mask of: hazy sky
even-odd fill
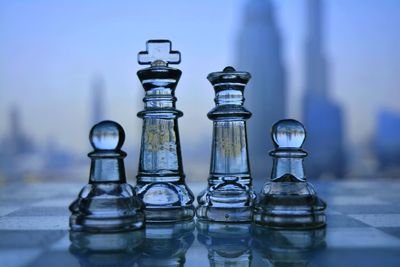
[[[119,121],[127,131],[127,142],[131,144],[140,139],[140,121],[135,115],[142,108],[141,100],[143,92],[135,72],[141,67],[136,62],[136,54],[145,48],[145,41],[149,39],[164,38],[172,40],[174,48],[182,52],[182,64],[178,67],[184,72],[177,89],[178,107],[186,115],[180,120],[181,138],[184,143],[195,142],[205,135],[211,136],[211,124],[205,115],[213,106],[213,90],[206,78],[207,74],[235,63],[235,53],[237,34],[241,25],[243,8],[247,1],[218,0],[186,1],[1,1],[0,6],[0,136],[7,131],[9,109],[13,105],[19,106],[26,131],[31,131],[35,139],[42,141],[52,135],[63,145],[80,152],[87,151],[87,133],[90,126],[90,85],[92,77],[101,72],[106,82],[106,102],[108,118]],[[326,50],[330,64],[331,96],[344,107],[347,138],[352,143],[368,138],[372,134],[377,111],[384,108],[400,112],[400,33],[400,0],[332,0],[325,2],[325,20]],[[281,31],[285,64],[288,74],[290,115],[298,117],[303,85],[303,62],[305,14],[305,2],[301,0],[275,1],[277,23]]]

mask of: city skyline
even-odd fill
[[[43,145],[50,136],[76,154],[86,155],[88,149],[87,132],[90,128],[92,110],[89,102],[91,91],[89,85],[94,73],[102,73],[107,83],[107,93],[104,102],[108,117],[121,123],[127,132],[127,146],[132,147],[140,137],[141,125],[135,115],[143,107],[139,97],[143,92],[135,73],[140,67],[136,62],[136,54],[143,49],[145,41],[152,38],[170,38],[174,48],[182,52],[182,64],[178,66],[184,73],[177,89],[178,107],[185,114],[180,123],[183,157],[191,145],[202,144],[205,138],[211,138],[211,126],[206,114],[213,105],[213,91],[205,77],[211,72],[220,70],[227,65],[236,65],[237,35],[244,20],[244,9],[249,1],[223,1],[188,4],[183,1],[175,1],[180,9],[173,9],[167,14],[158,11],[171,6],[159,1],[137,5],[121,0],[119,7],[102,2],[96,5],[88,3],[66,2],[56,5],[49,2],[38,3],[28,1],[23,3],[5,2],[1,3],[0,37],[3,41],[0,45],[0,136],[4,136],[9,130],[7,115],[11,106],[18,106],[22,115],[22,123],[33,139]],[[346,115],[344,128],[346,132],[345,141],[352,146],[365,142],[373,137],[379,110],[386,109],[400,114],[400,107],[397,102],[400,80],[396,72],[400,67],[399,38],[395,27],[400,24],[399,12],[400,3],[396,1],[339,1],[326,1],[326,47],[333,75],[330,79],[330,97],[342,106]],[[304,1],[272,1],[275,7],[276,19],[282,39],[282,59],[287,72],[287,91],[288,117],[301,117],[301,104],[304,91],[304,52],[305,18]],[[264,160],[269,161],[267,153],[273,146],[267,133]],[[155,14],[158,20],[148,20],[149,14]],[[156,10],[151,5],[157,3],[160,8]],[[249,86],[245,91],[245,95],[253,89]],[[145,27],[138,26],[145,21]]]

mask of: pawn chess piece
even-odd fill
[[[263,266],[267,262],[271,264],[267,266],[294,266],[298,267],[315,266],[319,266],[316,264],[311,263],[316,254],[323,252],[326,247],[326,243],[325,239],[326,233],[326,228],[311,229],[303,230],[283,229],[279,230],[267,228],[260,225],[254,225],[252,229],[254,255],[253,259],[254,266]]]
[[[306,181],[306,177],[304,171],[303,161],[307,154],[302,148],[306,136],[306,132],[304,127],[299,121],[289,119],[279,121],[273,125],[271,134],[275,149],[269,153],[273,158],[273,164],[271,177],[271,181],[264,185],[254,212],[254,220],[256,223],[275,228],[311,229],[325,226],[325,216],[324,211],[326,207],[325,202],[318,197],[312,185]]]
[[[144,242],[144,230],[140,230],[138,231],[121,232],[111,233],[94,233],[71,231],[69,235],[71,243],[68,251],[79,260],[80,266],[85,267],[116,267],[114,266],[123,267],[134,267],[141,253],[141,246]]]
[[[244,99],[243,92],[245,87],[251,76],[248,72],[237,71],[232,67],[227,67],[221,72],[215,72],[208,75],[208,79],[214,87],[216,95],[215,100],[216,105],[208,114],[208,118],[213,121],[213,135],[210,174],[208,180],[208,187],[198,197],[198,201],[199,205],[197,209],[196,214],[199,219],[218,222],[247,222],[252,220],[252,212],[256,195],[252,188],[252,180],[250,172],[247,147],[246,126],[246,120],[250,118],[251,114],[243,105]]]
[[[138,52],[138,64],[148,64],[152,66],[139,70],[137,74],[146,92],[144,99],[144,110],[138,113],[138,117],[143,118],[143,126],[137,182],[135,189],[139,197],[143,200],[145,206],[146,222],[172,222],[192,219],[194,215],[193,194],[186,184],[182,164],[178,125],[178,118],[184,114],[175,108],[175,89],[182,72],[178,69],[168,67],[168,64],[180,64],[180,52],[171,50],[171,42],[167,40],[149,40],[147,44],[147,51]]]
[[[69,208],[71,212],[70,221],[71,230],[95,232],[114,232],[141,229],[144,225],[144,218],[143,205],[139,198],[136,196],[132,186],[126,183],[125,169],[123,160],[127,155],[121,148],[125,139],[125,134],[123,129],[118,123],[111,121],[103,121],[93,126],[91,130],[89,138],[94,151],[88,154],[91,159],[91,163],[89,184],[84,187],[79,194],[78,198],[71,204]]]

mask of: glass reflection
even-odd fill
[[[70,238],[71,244],[69,250],[72,255],[78,259],[80,266],[85,267],[109,267],[116,266],[127,267],[133,266],[138,259],[141,253],[141,246],[144,240],[144,230],[135,231],[115,233],[102,233],[70,232]]]
[[[196,226],[198,233],[197,240],[208,249],[208,255],[210,266],[251,266],[252,257],[251,246],[251,224],[241,224],[237,223],[233,224],[224,224],[212,222],[198,221]]]
[[[325,249],[326,245],[325,241],[326,229],[324,228],[309,230],[276,230],[254,225],[252,229],[252,233],[254,242],[253,246],[255,251],[254,256],[254,266],[278,266],[282,267],[297,266],[308,266],[314,254],[320,250]]]
[[[195,228],[195,224],[194,221],[187,221],[178,223],[148,224],[146,225],[145,234],[145,242],[144,242],[141,256],[138,262],[138,266],[164,266],[162,267],[171,266],[184,266],[186,253],[194,241],[194,236],[193,232]]]

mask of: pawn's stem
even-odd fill
[[[271,178],[273,180],[289,175],[296,178],[301,181],[305,181],[305,175],[303,165],[303,158],[274,158],[273,161],[273,165],[272,169]]]
[[[126,183],[126,179],[125,172],[124,163],[123,159],[112,159],[114,158],[108,159],[92,158],[92,162],[90,172],[90,183],[103,182],[113,182]]]

